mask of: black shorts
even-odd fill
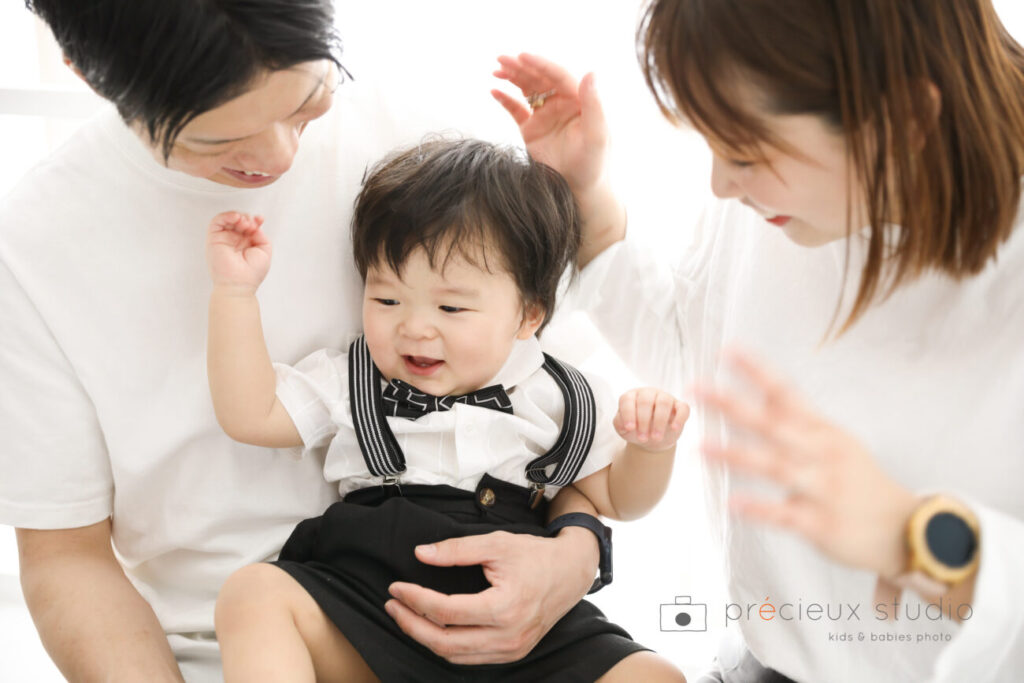
[[[416,545],[499,530],[545,536],[545,504],[530,510],[528,489],[484,476],[476,493],[448,486],[409,485],[369,488],[353,492],[320,516],[300,522],[287,541],[276,564],[297,580],[309,593],[382,681],[502,681],[532,683],[539,681],[593,682],[630,653],[646,650],[587,601],[581,601],[566,614],[525,658],[510,664],[468,666],[451,664],[404,634],[384,610],[389,585],[396,580],[413,582],[447,594],[479,592],[489,587],[481,567],[434,567],[415,560],[413,550]],[[480,492],[490,488],[494,495],[492,505],[480,503]]]

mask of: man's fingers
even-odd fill
[[[466,566],[483,564],[491,561],[509,545],[511,534],[501,531],[497,531],[486,534],[449,539],[432,544],[416,546],[415,552],[417,559],[426,564],[437,566]]]
[[[389,588],[390,594],[405,606],[436,624],[444,626],[496,626],[493,616],[496,611],[492,605],[493,597],[492,589],[473,594],[456,594],[448,595],[414,584],[403,582],[394,582]]]
[[[504,663],[518,660],[527,654],[534,643],[527,643],[525,638],[512,638],[504,630],[488,626],[463,626],[457,625],[441,626],[396,599],[387,602],[385,608],[387,612],[407,635],[452,663],[465,665],[476,664]]]

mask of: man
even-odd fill
[[[428,129],[399,126],[363,92],[346,84],[329,116],[336,85],[343,79],[330,4],[327,0],[183,3],[37,0],[28,4],[50,25],[72,68],[117,109],[89,124],[0,203],[0,379],[0,429],[6,445],[0,456],[0,521],[17,526],[24,593],[44,644],[61,671],[71,680],[218,680],[219,674],[212,605],[222,581],[235,568],[274,556],[297,520],[320,513],[337,495],[322,481],[321,462],[234,443],[219,431],[207,393],[204,358],[206,281],[202,251],[203,229],[212,215],[229,208],[262,214],[276,246],[275,273],[260,292],[272,356],[291,363],[315,348],[336,345],[359,327],[360,282],[348,256],[349,211],[366,163],[397,144],[417,139]],[[400,587],[398,621],[407,632],[452,661],[506,661],[521,657],[590,586],[598,547],[590,531],[570,526],[554,540],[490,535],[439,545],[419,559],[437,564],[482,563],[502,578],[493,589],[458,605],[416,587]],[[442,640],[435,622],[488,626],[449,630]]]

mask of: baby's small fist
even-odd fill
[[[666,392],[655,388],[639,388],[628,391],[620,397],[618,412],[613,421],[613,425],[623,439],[644,449],[653,452],[662,451],[674,447],[689,415],[689,406]]]
[[[260,229],[264,221],[263,217],[259,215],[252,215],[236,211],[227,211],[216,215],[211,221],[208,231],[211,234],[226,231],[237,233],[241,235],[250,235]]]
[[[235,211],[228,211],[217,215],[211,220],[207,236],[206,251],[211,277],[215,286],[225,286],[244,293],[253,293],[266,275],[270,266],[271,244],[261,228],[264,221],[262,216],[255,216]]]

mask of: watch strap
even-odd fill
[[[597,537],[599,548],[599,574],[587,594],[593,593],[611,583],[613,579],[612,560],[612,530],[595,517],[586,513],[575,512],[562,515],[556,518],[549,523],[547,530],[552,537],[560,530],[569,526],[579,526],[590,530]]]

